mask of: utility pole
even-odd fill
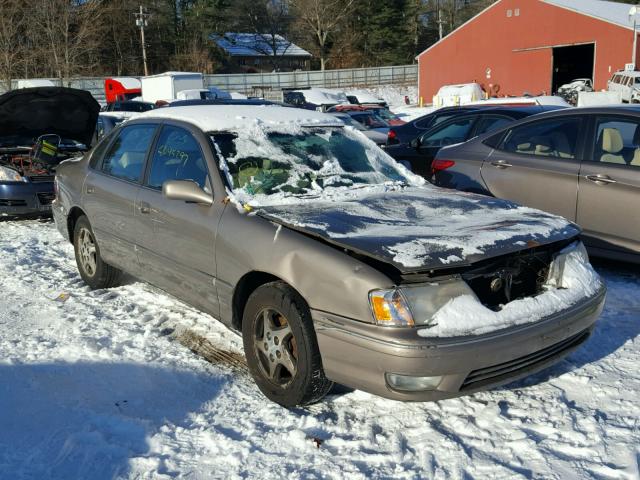
[[[443,36],[443,29],[442,12],[440,2],[440,0],[437,0],[437,9],[438,21],[437,19],[439,35],[439,40],[442,40]]]
[[[151,15],[145,12],[141,4],[139,12],[134,14],[136,20],[136,24],[140,29],[143,63],[144,71],[144,75],[147,76],[149,75],[147,63],[146,49],[145,40],[145,35],[144,30],[147,25],[148,27],[148,20]]]

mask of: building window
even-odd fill
[[[512,17],[513,11],[510,9],[508,9],[507,12],[507,17],[510,18]]]
[[[517,7],[514,11],[514,16],[518,17],[519,15],[520,17],[520,9],[518,8]]]

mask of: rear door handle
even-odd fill
[[[139,205],[139,209],[140,213],[145,214],[149,214],[151,209],[150,205],[146,202],[140,202]]]
[[[491,162],[492,165],[498,168],[503,169],[508,168],[513,166],[513,165],[503,160],[497,160],[499,161],[495,161]]]
[[[616,183],[618,182],[607,175],[596,174],[598,175],[587,175],[586,178],[591,181],[599,185],[606,185]]]
[[[93,187],[87,187],[86,189],[86,193],[88,194],[92,194],[95,193],[95,188]]]

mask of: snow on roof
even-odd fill
[[[344,126],[343,122],[331,115],[309,110],[267,105],[256,106],[240,105],[194,105],[156,109],[144,113],[137,118],[150,118],[164,119],[168,118],[188,122],[206,132],[228,130],[245,127],[257,123],[261,123],[274,128],[287,125],[307,125]]]
[[[202,73],[196,72],[191,72],[171,71],[161,73],[147,76],[141,78],[152,78],[163,77],[184,76],[198,76],[202,77]]]
[[[216,44],[228,54],[232,56],[273,56],[272,40],[271,35],[250,33],[237,33],[229,32],[222,35],[213,34],[210,37]],[[299,47],[281,36],[277,35],[275,37],[276,49],[275,56],[299,56],[312,57],[311,53]]]
[[[311,89],[293,90],[296,92],[302,93],[307,102],[317,105],[333,105],[343,103],[349,103],[345,93],[342,91],[323,88],[309,88]]]
[[[377,103],[385,101],[378,96],[364,90],[349,90],[344,93],[349,96],[353,96],[357,98],[358,102],[362,104],[373,103]]]
[[[628,4],[602,0],[542,0],[543,2],[570,10],[618,25],[626,28],[633,29],[633,18],[629,19],[629,11],[632,5]]]

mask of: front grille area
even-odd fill
[[[472,371],[466,378],[460,389],[461,391],[478,388],[513,377],[532,369],[545,362],[561,355],[585,342],[590,335],[590,330],[588,329],[555,344],[525,356],[500,364]]]
[[[25,200],[7,199],[0,199],[0,206],[13,207],[23,207],[27,206],[27,202]]]
[[[55,197],[55,196],[54,192],[38,192],[37,195],[40,204],[44,206],[45,205],[51,205]]]
[[[478,268],[463,273],[462,277],[484,305],[497,312],[504,305],[515,299],[533,296],[542,293],[548,274],[553,255],[556,249],[552,248],[543,248],[528,250],[492,261]]]
[[[53,182],[55,177],[54,175],[34,175],[28,177],[31,182],[36,183],[40,183]]]

